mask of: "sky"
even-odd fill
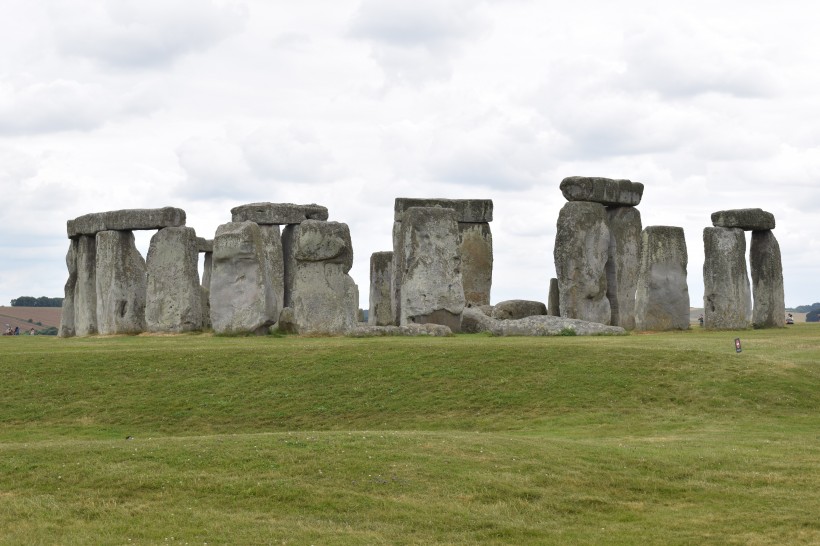
[[[568,175],[626,178],[646,186],[639,209],[644,225],[683,226],[688,249],[688,280],[691,306],[702,306],[703,229],[717,210],[760,207],[774,214],[783,261],[786,306],[820,302],[820,32],[820,4],[808,1],[698,1],[406,0],[0,0],[0,306],[21,295],[61,297],[66,279],[66,220],[88,213],[131,208],[181,207],[199,236],[212,238],[218,226],[231,220],[230,208],[251,202],[316,203],[329,207],[330,219],[349,224],[354,248],[353,278],[359,286],[362,308],[368,305],[370,254],[392,248],[393,203],[396,196],[493,199],[494,268],[492,302],[513,299],[547,300],[558,212],[565,202],[558,185]],[[145,256],[152,232],[137,233],[138,246]]]

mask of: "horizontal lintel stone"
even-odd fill
[[[569,201],[583,201],[594,202],[609,206],[636,206],[640,203],[645,186],[639,182],[633,182],[627,179],[612,179],[600,177],[588,177],[574,176],[565,178],[560,184],[560,188],[565,198]]]
[[[739,228],[748,231],[763,231],[770,230],[775,228],[775,219],[773,214],[758,208],[750,208],[746,209],[735,209],[720,211],[712,213],[711,218],[712,223],[714,227],[735,228]]]
[[[493,217],[493,202],[489,199],[453,199],[431,198],[395,198],[394,221],[401,222],[404,213],[408,208],[415,207],[434,207],[449,208],[456,211],[457,222],[462,223],[487,223],[492,221]]]
[[[252,221],[260,225],[278,225],[299,224],[308,219],[326,221],[329,217],[327,208],[316,204],[299,205],[288,203],[274,203],[262,202],[260,203],[252,203],[238,206],[231,209],[232,217],[232,222]]]
[[[172,207],[165,207],[154,209],[129,209],[87,214],[67,221],[67,233],[69,238],[74,238],[83,235],[94,235],[102,231],[116,230],[118,231],[149,230],[161,229],[167,227],[181,227],[186,225],[186,214],[183,209]]]

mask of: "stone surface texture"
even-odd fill
[[[704,283],[704,327],[711,329],[745,329],[751,325],[752,313],[751,293],[746,264],[746,245],[745,232],[738,228],[708,227],[703,230],[704,252],[703,279]]]
[[[459,253],[461,260],[461,269],[465,300],[468,305],[475,306],[487,305],[490,303],[493,265],[493,241],[489,223],[470,223],[460,222],[458,226],[459,230]]]
[[[77,275],[77,280],[75,288],[74,306],[75,312],[75,332],[77,336],[85,336],[97,334],[97,301],[96,278],[96,237],[92,235],[83,235],[78,237],[78,241],[76,257]]]
[[[608,259],[610,233],[607,223],[606,207],[598,203],[579,201],[571,201],[564,205],[559,214],[554,251],[555,267],[558,281],[561,316],[609,325],[611,318],[610,304],[607,296],[606,264]]]
[[[147,277],[147,291],[145,311],[145,319],[146,329],[151,332],[180,332],[197,331],[203,329],[203,291],[199,280],[198,267],[199,243],[194,229],[189,227],[170,227],[159,230],[151,239],[146,259]]]
[[[598,323],[547,315],[532,316],[514,320],[500,320],[489,317],[475,308],[466,308],[463,314],[463,331],[473,333],[487,332],[495,336],[542,336],[575,335],[583,336],[596,335],[625,335],[627,331],[620,327],[606,325]]]
[[[358,325],[346,334],[350,337],[374,337],[395,336],[416,337],[420,336],[441,337],[448,337],[454,335],[449,327],[443,325],[427,323],[428,324],[411,324],[404,326],[386,325],[388,326],[362,325]]]
[[[641,264],[636,295],[636,329],[644,331],[659,331],[689,328],[689,297],[687,279],[688,257],[683,229],[679,227],[665,226],[651,226],[644,229],[642,236]]]
[[[393,251],[372,253],[370,261],[370,294],[369,299],[370,305],[368,315],[368,325],[375,326],[386,326],[394,324],[391,302],[391,287]]]
[[[266,252],[266,259],[270,268],[271,282],[271,286],[276,296],[277,305],[277,309],[276,313],[279,313],[279,307],[284,305],[285,297],[284,293],[285,289],[284,257],[282,240],[280,232],[280,227],[277,225],[260,225],[260,232],[263,238],[264,247]]]
[[[434,207],[411,207],[404,210],[400,237],[401,241],[402,265],[400,292],[400,326],[416,323],[433,323],[446,325],[454,332],[460,332],[461,314],[465,306],[464,292],[461,273],[461,263],[458,247],[459,237],[456,211],[452,209]]]
[[[560,316],[560,296],[558,282],[558,278],[551,278],[549,283],[548,300],[548,314],[552,316]]]
[[[260,203],[251,203],[231,208],[233,222],[251,221],[261,225],[278,225],[299,224],[306,220],[327,220],[329,216],[327,207],[314,204],[301,205],[286,203],[275,203],[264,202]]]
[[[607,209],[608,224],[610,232],[608,259],[606,266],[607,294],[611,310],[610,324],[633,330],[635,326],[635,300],[640,264],[642,224],[640,212],[635,207],[624,206],[622,207],[611,207]]]
[[[746,209],[736,209],[720,211],[712,213],[711,218],[713,226],[717,227],[734,228],[738,228],[746,231],[763,230],[771,230],[775,228],[775,219],[773,214],[758,208],[750,208]]]
[[[499,320],[515,320],[531,316],[546,315],[547,311],[546,305],[542,302],[527,300],[508,300],[497,303],[493,308],[492,318]]]
[[[582,201],[598,203],[609,206],[636,206],[640,203],[644,188],[643,184],[624,179],[613,179],[598,177],[586,177],[575,176],[565,178],[560,184],[560,188],[565,198],[569,201]]]
[[[99,334],[136,334],[145,331],[146,279],[146,268],[145,261],[136,248],[133,232],[108,230],[96,234],[96,284],[97,330]]]
[[[753,231],[750,248],[750,261],[754,299],[753,324],[755,328],[773,328],[785,326],[785,311],[784,288],[780,247],[772,231]]]
[[[68,221],[67,226],[68,237],[72,238],[82,235],[94,235],[100,231],[115,230],[127,231],[136,230],[153,230],[168,227],[177,227],[185,225],[186,215],[184,210],[172,207],[166,207],[155,209],[129,209],[87,214]]]
[[[66,264],[69,275],[64,287],[64,299],[62,304],[61,319],[58,336],[66,338],[75,336],[75,296],[77,281],[77,249],[80,242],[76,239],[70,239],[69,246],[66,257]]]
[[[470,223],[487,223],[493,221],[493,201],[488,199],[453,199],[431,198],[396,198],[394,204],[394,221],[401,222],[405,213],[409,208],[428,207],[437,207],[453,209],[456,213],[456,221]]]
[[[218,227],[214,241],[213,261],[210,288],[210,300],[211,320],[213,331],[220,334],[243,333],[264,334],[279,318],[279,305],[272,287],[270,266],[263,236],[258,224],[251,222],[231,222]]]

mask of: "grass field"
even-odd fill
[[[781,330],[729,332],[693,331],[620,337],[498,338],[466,335],[453,338],[224,338],[201,335],[55,339],[35,336],[0,339],[0,544],[820,544],[820,325],[800,324]],[[742,338],[743,352],[735,353],[734,337]]]

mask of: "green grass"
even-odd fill
[[[60,339],[37,337],[0,338],[0,543],[5,544],[282,544],[811,544],[820,541],[820,326],[799,324],[786,329],[733,332],[694,331],[619,337],[495,338],[491,337],[334,339],[187,336]],[[734,337],[742,338],[744,352],[735,354]]]

